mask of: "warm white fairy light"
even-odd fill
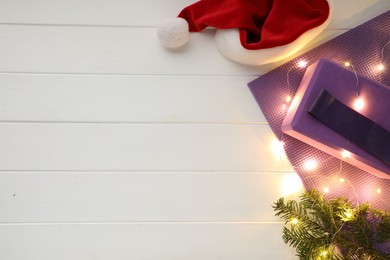
[[[296,218],[293,218],[291,221],[291,224],[295,225],[300,221]]]
[[[353,104],[353,108],[354,107],[356,111],[360,111],[364,108],[365,104],[364,100],[362,99],[364,98],[359,97],[357,98],[356,98]]]
[[[352,220],[354,215],[353,209],[347,208],[349,209],[346,209],[343,213],[338,216],[340,216],[342,221],[347,222]]]
[[[292,100],[290,106],[289,105],[290,109],[294,110],[294,108],[295,110],[298,105],[300,100],[301,100],[301,97],[298,93]]]
[[[352,210],[349,209],[347,210],[346,211],[344,214],[346,218],[347,219],[351,219],[353,215]]]
[[[284,101],[281,107],[282,112],[285,112],[289,107],[289,105],[293,99],[294,98],[290,95],[288,95],[287,97],[286,95],[285,102]]]
[[[343,150],[341,153],[342,158],[349,158],[351,156],[351,152],[350,152],[347,150]]]
[[[317,161],[313,159],[310,159],[308,160],[303,163],[303,168],[307,171],[311,171],[315,170],[318,166],[318,162]]]
[[[379,64],[378,64],[376,68],[378,72],[381,72],[385,70],[385,66],[383,62],[384,58],[384,51],[387,45],[388,46],[390,43],[390,41],[388,41],[383,47],[381,51],[381,60]]]
[[[328,252],[325,250],[321,252],[321,256],[323,257],[327,256]]]
[[[280,159],[284,158],[286,156],[285,153],[284,148],[285,144],[284,142],[279,140],[275,137],[273,137],[271,143],[271,149],[274,156]]]
[[[347,68],[351,68],[351,70],[352,70],[354,74],[356,79],[356,83],[355,87],[356,89],[356,93],[355,91],[356,96],[359,96],[359,86],[358,88],[359,82],[359,78],[354,66],[352,64],[350,61],[346,61],[344,62],[343,63],[344,67]]]
[[[295,173],[291,173],[283,177],[280,183],[281,196],[284,197],[291,195],[302,193],[304,189],[302,181],[299,176]]]
[[[354,74],[356,78],[355,91],[355,98],[353,101],[352,106],[355,110],[360,112],[361,110],[365,109],[366,106],[364,98],[361,95],[359,88],[359,78],[354,66],[351,61],[347,60],[341,63],[344,67],[350,69]],[[342,178],[338,177],[342,170],[342,164],[341,162],[340,170],[332,179],[337,182],[341,185],[349,185],[356,197],[358,204],[361,200],[359,195],[356,191],[354,187],[349,180]],[[293,95],[291,96],[289,95],[284,98],[283,107],[284,112],[288,107],[292,108],[297,105],[300,99]],[[313,159],[309,159],[302,163],[302,168],[306,171],[313,171],[317,169],[319,165],[318,161]],[[301,59],[303,60],[297,61],[296,66],[292,66],[287,72],[287,85],[289,90],[291,89],[290,85],[290,81],[289,74],[294,68],[306,68],[308,65],[308,61]],[[375,67],[377,72],[383,72],[386,68],[385,64],[383,63],[384,59],[383,55],[385,47],[389,45],[390,47],[390,42],[389,40],[382,49],[382,58],[380,62]],[[341,150],[341,158],[349,158],[353,155],[347,150]],[[332,187],[328,186],[323,188],[324,194],[329,193]],[[351,212],[346,212],[345,215],[346,218],[350,218],[354,216]],[[380,195],[383,191],[378,187],[375,192]],[[294,219],[291,223],[298,223],[298,219]],[[324,255],[325,257],[328,251],[324,251]],[[340,160],[342,162],[344,161]]]
[[[305,60],[300,60],[297,64],[298,67],[301,68],[305,68],[308,64],[309,63]]]
[[[302,69],[307,67],[308,65],[308,61],[301,59],[296,64],[296,66],[293,66],[289,68],[286,75],[286,79],[287,87],[289,91],[291,90],[290,81],[290,72],[295,69]],[[293,103],[295,99],[294,100],[294,95],[288,95],[285,99],[285,101],[283,105],[282,106],[282,111],[285,111],[289,106],[287,105],[291,103],[290,107],[293,107],[294,104]]]

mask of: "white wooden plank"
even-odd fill
[[[329,28],[338,29],[344,29],[353,28],[389,10],[390,10],[390,0],[333,0],[335,4],[334,10],[334,14],[330,24],[329,23]]]
[[[230,61],[219,52],[214,41],[214,30],[208,30],[201,34],[191,34],[189,44],[178,50],[174,51],[164,48],[159,44],[155,30],[151,28],[117,28],[53,26],[26,26],[20,25],[16,26],[0,25],[0,55],[4,58],[0,59],[0,73],[26,73],[98,74],[165,75],[198,75],[249,76],[258,76],[268,71],[276,65],[270,64],[257,67],[253,66],[246,66]],[[320,42],[325,38],[329,41],[329,36],[335,32],[339,34],[346,30],[327,30],[317,37],[313,44]],[[309,45],[303,50],[306,51],[314,47]]]
[[[241,86],[242,82],[266,71],[274,65],[261,68],[250,68],[232,63],[221,56],[214,46],[213,30],[191,36],[191,44],[173,53],[160,47],[153,28],[166,17],[172,17],[192,0],[107,1],[1,0],[0,5],[0,74],[0,121],[17,121],[68,122],[67,124],[49,123],[0,123],[0,259],[12,260],[25,259],[95,259],[212,259],[293,259],[293,253],[281,241],[282,224],[275,222],[270,205],[281,192],[280,185],[287,173],[275,171],[292,171],[286,160],[273,155],[270,147],[272,134],[267,125],[236,125],[243,123],[257,123],[258,110],[246,86]],[[336,0],[335,16],[330,26],[334,29],[349,29],[389,9],[389,0]],[[327,30],[316,41],[320,42],[333,30]],[[116,76],[102,76],[94,74],[112,74]],[[167,73],[181,77],[166,77]],[[22,72],[30,72],[37,75],[26,75]]]
[[[0,3],[0,23],[21,23],[44,24],[59,24],[92,25],[127,26],[157,26],[168,17],[175,17],[180,11],[184,7],[196,1],[197,0],[149,0],[145,1],[111,0],[99,0],[101,1],[87,0],[82,1],[74,0],[69,0],[65,1],[57,0],[34,0],[33,2],[28,0],[2,0]],[[353,27],[366,21],[390,9],[390,2],[387,0],[333,0],[335,8],[334,16],[329,28],[334,29],[345,29]]]
[[[75,75],[0,75],[0,121],[44,121],[67,122],[176,122],[180,123],[189,122],[232,123],[266,123],[265,119],[246,84],[255,77],[180,77],[158,76],[153,77],[139,76],[97,76]]]
[[[33,2],[26,0],[2,0],[0,3],[0,22],[5,23],[22,23],[45,24],[72,24],[95,25],[130,26],[155,26],[168,17],[176,17],[182,8],[196,1],[197,0],[146,0],[142,1],[130,0],[85,0],[81,1],[75,0],[62,1],[58,0],[34,0]]]
[[[259,68],[246,66],[232,62],[219,53],[214,43],[214,29],[201,34],[191,34],[190,43],[181,50],[171,51],[161,46],[159,42],[154,28],[127,28],[75,27],[31,26],[14,26],[0,25],[0,57],[0,72],[35,72],[58,73],[125,74],[202,75],[257,75],[267,70],[266,66]]]
[[[122,173],[115,172],[105,173],[60,173],[52,172],[16,173],[0,173],[0,203],[1,207],[0,222],[5,223],[28,222],[83,222],[168,221],[173,222],[192,221],[211,222],[224,221],[281,221],[275,215],[270,205],[284,194],[283,186],[286,181],[298,179],[296,173],[229,173],[207,174],[176,172],[178,173]],[[297,193],[303,192],[303,187],[297,185]]]
[[[284,244],[281,238],[282,224],[159,224],[143,224],[131,225],[126,224],[106,225],[97,224],[83,225],[38,225],[0,226],[0,258],[10,260],[38,259],[43,260],[84,260],[88,259],[99,260],[105,260],[109,259],[122,260],[134,259],[141,260],[170,260],[174,259],[187,260],[214,260],[218,259],[229,260],[243,259],[248,260],[271,259],[281,259],[285,260],[294,259],[294,252]]]
[[[142,124],[138,125],[116,124],[25,124],[12,123],[8,124],[0,124],[0,170],[101,170],[114,171],[118,170],[145,171],[266,171],[292,170],[290,164],[272,152],[273,134],[268,125],[186,125],[174,124],[166,125]]]

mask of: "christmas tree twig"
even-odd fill
[[[285,225],[282,237],[285,243],[295,248],[300,259],[312,259],[359,260],[370,259],[381,260],[390,259],[390,214],[373,209],[367,204],[353,206],[349,201],[343,198],[326,199],[320,192],[314,190],[310,190],[303,193],[300,197],[300,201],[291,200],[286,202],[283,197],[273,204],[275,215],[280,217],[285,221]]]

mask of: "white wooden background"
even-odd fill
[[[294,251],[283,244],[281,238],[282,222],[274,216],[270,205],[284,192],[281,187],[293,174],[290,164],[271,152],[272,132],[245,84],[273,67],[250,68],[233,63],[221,56],[215,47],[212,30],[191,35],[191,42],[180,51],[168,51],[158,44],[155,28],[166,17],[173,17],[192,0],[34,0],[0,0],[0,260],[31,260],[184,259],[281,260],[294,258]],[[329,28],[317,40],[317,45],[389,9],[390,0],[335,0],[335,16]]]

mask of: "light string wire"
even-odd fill
[[[328,177],[323,175],[315,174],[309,174],[305,169],[306,177],[302,179],[303,182],[307,180],[312,178],[319,177],[326,180],[330,180],[329,186],[335,181],[346,183],[351,189],[355,197],[356,201],[356,206],[363,202],[351,181],[347,179],[338,177],[343,173],[344,168],[343,165],[345,160],[340,158],[339,168],[336,174],[332,177]],[[291,66],[287,71],[286,76],[286,81],[288,92],[288,100],[284,100],[283,103],[289,105],[294,97],[294,89],[291,88],[290,79],[290,73],[295,69],[301,69],[306,67],[308,63],[304,60],[296,62],[295,66]],[[354,74],[356,79],[355,88],[355,93],[356,97],[360,97],[359,81],[359,77],[356,70],[354,65],[347,61],[348,62],[344,62],[344,67],[348,68],[349,67]],[[380,52],[380,65],[383,71],[384,67],[384,60],[385,56],[384,54],[386,47],[390,45],[390,39],[382,48]],[[282,148],[284,149],[285,139],[285,135],[282,130],[279,138],[278,138],[281,143]],[[382,195],[380,187],[377,190],[377,194],[382,202],[386,203]],[[350,140],[346,140],[345,150],[348,151],[350,144]],[[324,191],[324,194],[329,193],[331,190]],[[280,153],[280,160],[282,160],[282,156]],[[331,159],[336,157],[330,156]],[[293,168],[297,168],[295,165]]]
[[[384,69],[384,51],[386,47],[390,44],[390,40],[388,40],[386,44],[382,47],[381,52],[381,59],[379,64],[377,68],[379,71],[379,82],[382,82],[382,73],[381,73]]]
[[[347,61],[348,62],[344,62],[344,67],[348,68],[348,67],[352,68],[352,72],[353,72],[356,79],[355,90],[355,94],[358,98],[360,94],[359,87],[359,78],[354,66],[354,65]]]
[[[339,168],[336,174],[332,177],[328,177],[321,174],[310,174],[310,171],[304,171],[306,176],[302,179],[302,183],[309,179],[318,177],[323,180],[328,180],[328,186],[331,186],[335,181],[341,183],[347,183],[351,189],[356,199],[355,206],[358,206],[362,201],[354,186],[349,179],[339,178],[339,177],[343,172],[343,164],[345,160],[340,158],[339,161],[340,161]],[[308,62],[304,61],[305,62],[303,66],[299,65],[300,64],[298,61],[296,66],[292,66],[287,70],[286,79],[287,86],[288,90],[288,99],[284,100],[284,104],[290,105],[294,95],[294,89],[291,88],[290,81],[290,72],[294,69],[305,68]],[[360,97],[359,82],[359,77],[355,68],[354,65],[347,61],[348,62],[344,62],[344,67],[350,67],[356,79],[355,88],[355,93],[356,97]],[[381,73],[384,69],[384,51],[386,47],[390,44],[390,40],[381,48],[381,60],[378,68]],[[330,246],[335,246],[334,242],[337,234],[341,231],[343,227],[346,222],[344,222],[335,233],[332,237]],[[377,195],[379,195],[379,199],[384,203],[388,203],[384,200],[380,187],[377,190]],[[284,143],[285,136],[282,130],[279,140],[281,143],[283,150],[285,142]],[[331,191],[329,189],[327,186],[323,191],[324,196]],[[350,144],[350,140],[347,140],[345,150],[348,151]],[[334,156],[329,156],[325,161],[335,158]],[[314,206],[314,202],[311,209],[312,211]],[[300,167],[293,166],[295,169]],[[325,253],[331,250],[329,248]],[[280,161],[281,159],[282,155],[280,155]]]

